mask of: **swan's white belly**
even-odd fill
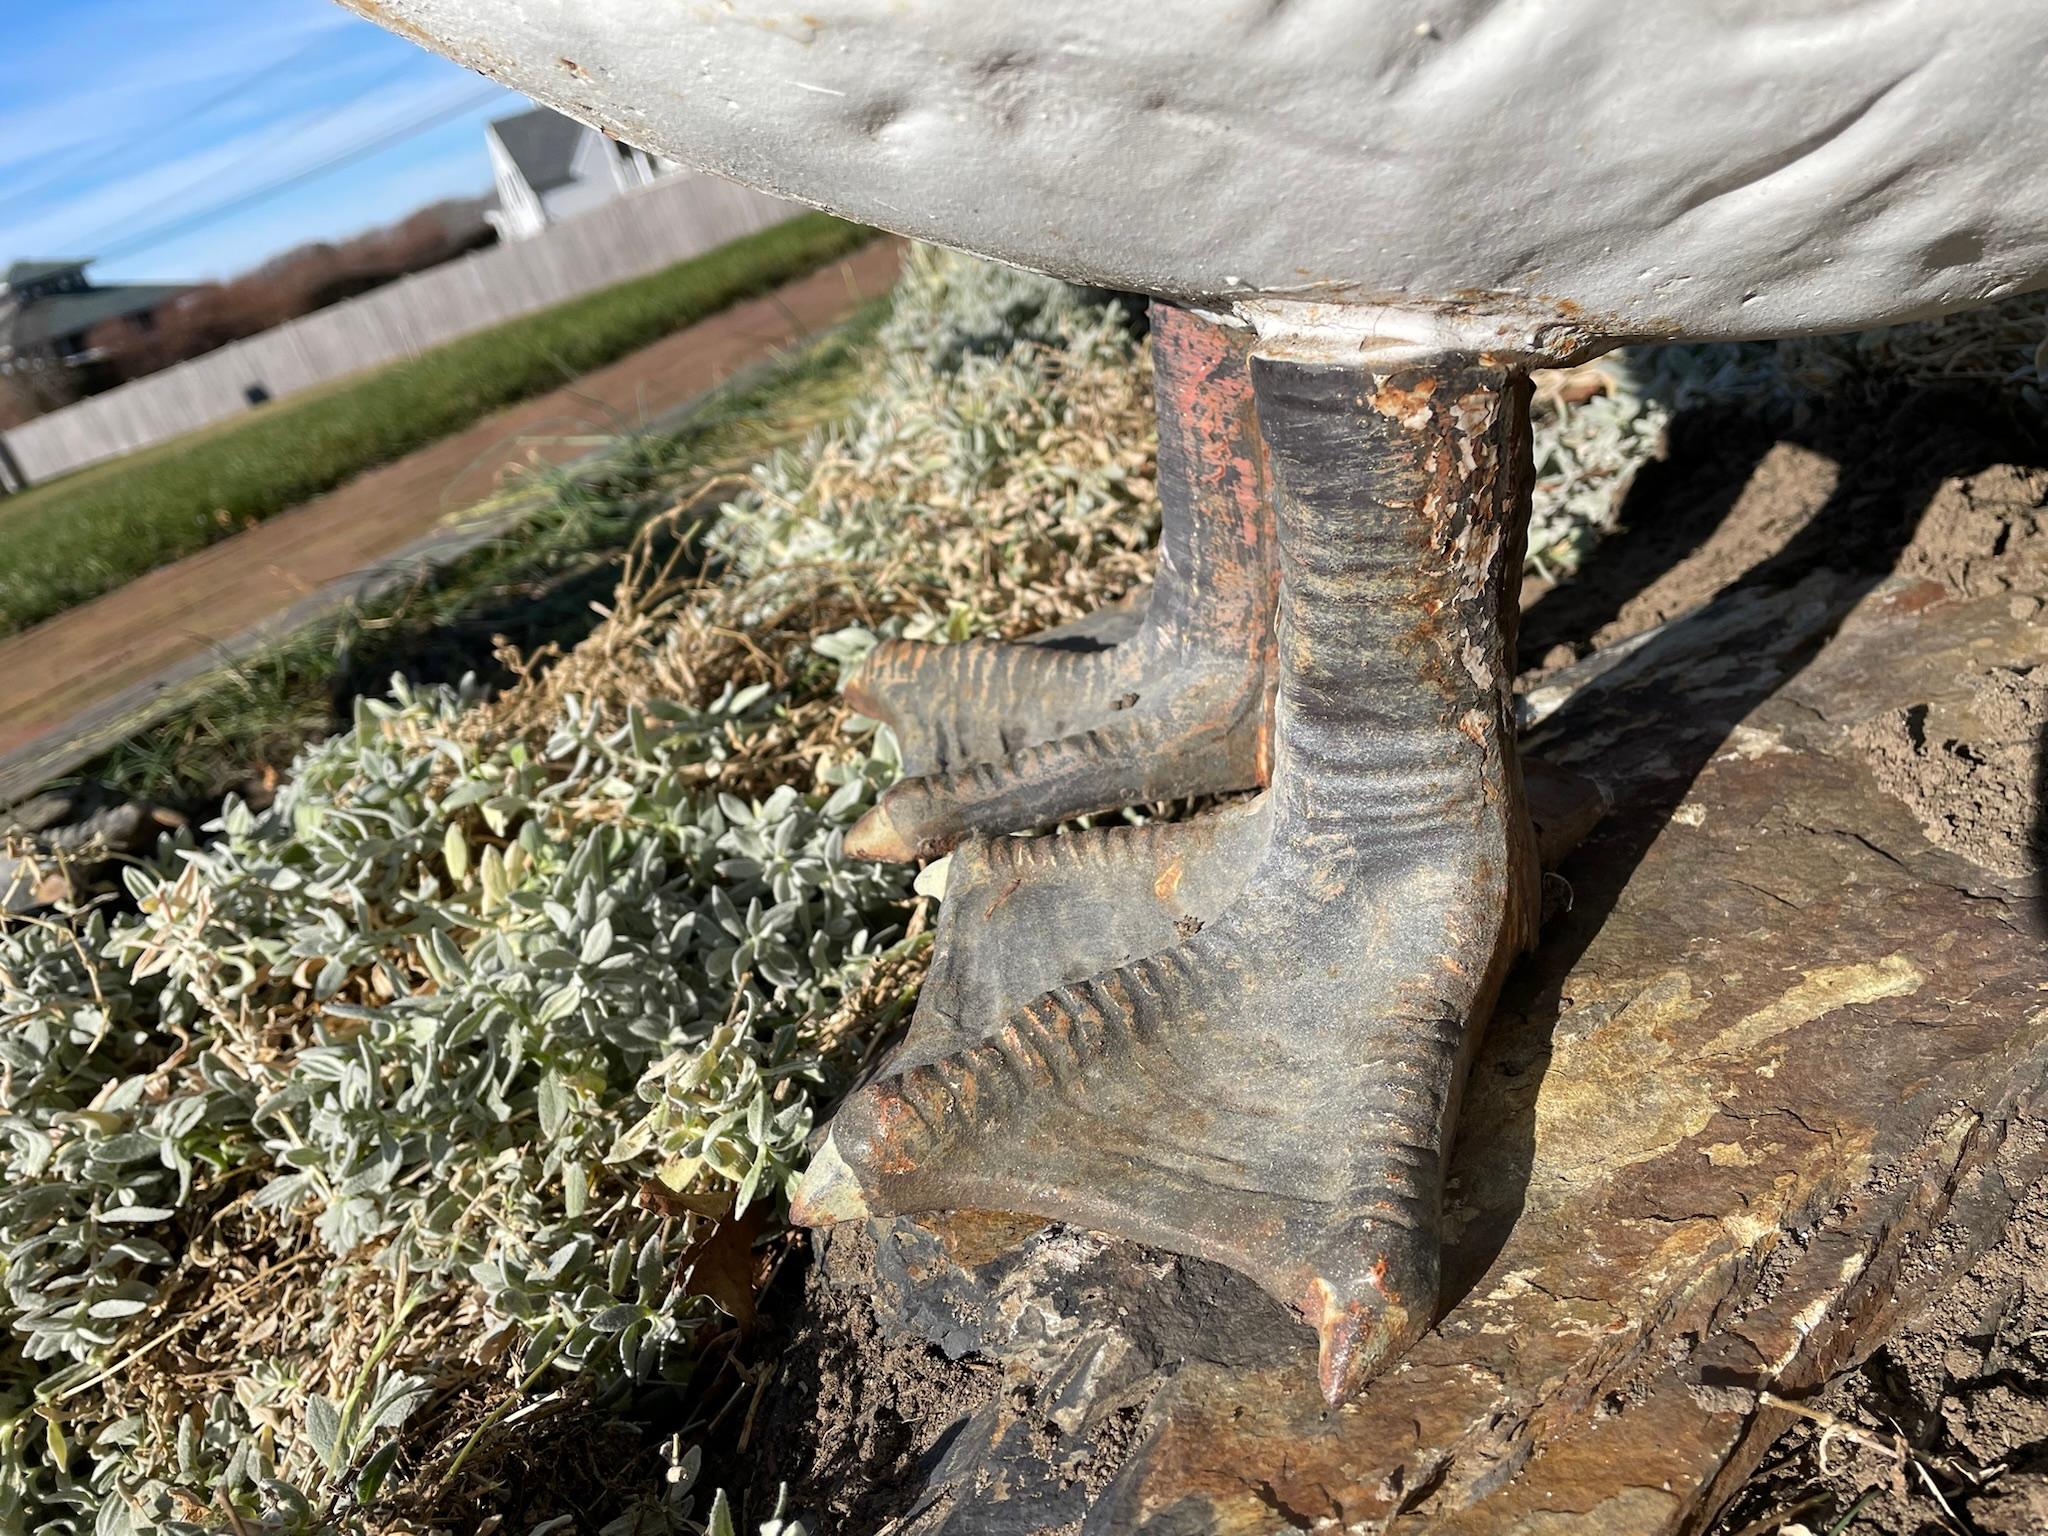
[[[2048,0],[790,0],[345,0],[359,9],[639,145],[853,217],[1061,276],[1221,307],[1259,294],[1379,305],[1520,328],[1550,350],[1639,336],[1751,337],[1854,327],[1955,308],[2048,283]]]

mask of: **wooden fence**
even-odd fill
[[[451,339],[614,283],[651,272],[793,216],[793,205],[708,176],[682,171],[521,242],[496,246],[425,271],[34,419],[0,437],[0,483],[31,484],[192,431],[329,379],[419,352]]]

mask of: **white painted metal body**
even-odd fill
[[[1639,337],[1759,337],[1867,326],[1966,306],[2048,283],[2048,0],[788,0],[344,0],[358,10],[630,142],[850,217],[1053,274],[1249,314],[1265,329],[1423,345],[1484,345],[1552,359]]]

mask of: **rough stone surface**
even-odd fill
[[[1574,903],[1510,983],[1473,1078],[1449,1201],[1448,1314],[1393,1372],[1334,1414],[1318,1397],[1310,1332],[1228,1271],[1071,1231],[973,1216],[896,1223],[833,1243],[827,1277],[851,1249],[882,1328],[1000,1368],[1003,1384],[935,1442],[899,1515],[916,1532],[1269,1532],[1280,1529],[1650,1533],[1699,1529],[1789,1418],[1758,1406],[1759,1389],[1794,1398],[1870,1351],[1909,1307],[1958,1274],[2038,1168],[2040,1137],[2012,1138],[2048,1068],[2048,1007],[2040,908],[2024,881],[1930,838],[1905,765],[1872,755],[1871,726],[1917,710],[1966,756],[2008,744],[1982,695],[2048,661],[2048,634],[1997,590],[1972,598],[1922,575],[1880,583],[1820,570],[1778,591],[1735,583],[1714,602],[1647,633],[1620,659],[1598,656],[1545,678],[1550,710],[1530,748],[1598,780],[1617,807],[1565,868]],[[1936,1230],[1948,1233],[1940,1264],[1921,1251]]]

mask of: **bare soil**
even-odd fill
[[[1930,840],[1998,873],[2022,878],[2041,861],[2037,830],[2042,822],[2042,794],[2036,759],[2041,741],[2048,736],[2048,679],[2035,671],[1995,668],[1973,681],[1979,729],[1963,736],[1933,729],[1924,705],[1898,710],[1857,728],[1855,738],[1868,754],[1880,785],[1910,806]]]
[[[2031,1186],[2001,1242],[1978,1257],[1958,1283],[1861,1366],[1804,1407],[1811,1415],[1781,1439],[1716,1529],[1719,1536],[1792,1531],[1791,1521],[1817,1532],[1839,1527],[1854,1536],[1934,1536],[1938,1533],[1980,1532],[1987,1536],[2037,1536],[2048,1529],[2048,1180]]]
[[[874,1311],[873,1242],[863,1233],[850,1233],[835,1253],[836,1283],[809,1261],[788,1266],[786,1284],[766,1297],[769,1329],[750,1352],[758,1359],[776,1362],[764,1412],[750,1432],[725,1447],[734,1473],[729,1482],[746,1486],[745,1510],[756,1515],[772,1511],[784,1487],[792,1510],[816,1512],[818,1529],[829,1532],[876,1531],[909,1511],[924,1482],[917,1472],[931,1461],[941,1435],[963,1414],[987,1402],[1001,1386],[1001,1372],[969,1360],[952,1362],[935,1344],[882,1330]]]
[[[563,387],[494,414],[460,433],[358,477],[336,490],[0,643],[0,756],[57,731],[85,709],[219,646],[333,582],[378,564],[502,485],[508,473],[576,458],[604,439],[693,399],[753,362],[835,322],[892,286],[900,260],[900,244],[883,240],[768,295],[740,303]]]

